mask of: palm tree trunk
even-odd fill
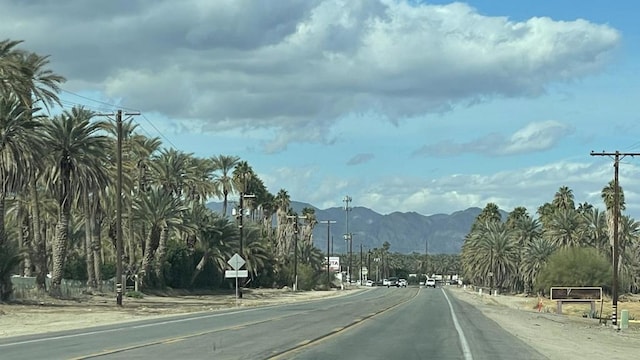
[[[63,166],[62,173],[62,182],[60,198],[60,213],[58,222],[56,226],[56,232],[52,246],[52,271],[50,295],[54,297],[62,297],[61,284],[66,257],[68,241],[68,233],[70,218],[71,206],[70,191],[70,168]]]
[[[164,287],[165,282],[164,281],[163,270],[164,264],[166,257],[166,251],[168,236],[168,227],[163,226],[160,232],[158,247],[157,246],[156,255],[155,272],[158,283],[160,287]]]
[[[151,274],[152,270],[152,266],[156,249],[157,249],[158,245],[159,230],[156,226],[152,226],[152,227],[149,231],[145,244],[145,249],[143,258],[142,263],[142,270],[139,279],[141,288],[144,289],[145,286],[148,286],[149,278]]]
[[[98,290],[102,291],[102,275],[101,266],[103,262],[101,247],[101,221],[97,215],[97,205],[91,208],[92,213],[90,218],[93,223],[91,227],[92,232],[91,237],[91,249],[93,253],[93,263],[94,267],[95,279]]]
[[[223,191],[223,217],[226,217],[227,210],[228,198],[228,191]]]
[[[41,290],[46,290],[46,276],[48,271],[45,239],[42,235],[43,230],[41,226],[40,215],[40,209],[39,196],[37,186],[37,178],[34,174],[29,181],[29,187],[31,202],[31,213],[32,235],[36,276],[36,287]]]
[[[11,271],[0,271],[0,301],[4,301],[8,299],[13,291],[11,279]],[[6,242],[4,229],[5,199],[6,194],[3,190],[0,196],[0,251],[5,251],[3,248]],[[0,264],[1,266],[6,264]]]
[[[53,258],[50,295],[54,297],[62,297],[61,288],[61,284],[66,256],[68,237],[69,211],[62,211],[60,215],[58,223],[56,226],[56,233],[54,237],[54,242],[52,245],[52,252]]]
[[[193,273],[192,277],[190,281],[190,286],[193,286],[194,282],[198,275],[199,275],[206,265],[207,261],[209,257],[209,251],[207,248],[204,253],[201,259],[197,265]]]
[[[32,277],[33,256],[32,243],[32,238],[29,230],[30,226],[29,219],[20,208],[18,214],[18,218],[22,223],[19,233],[19,240],[22,244],[20,249],[23,249],[25,255],[23,261],[23,275],[27,277]]]
[[[87,285],[89,292],[93,291],[96,287],[95,267],[94,262],[94,255],[92,247],[92,225],[93,221],[91,217],[91,213],[89,201],[89,195],[87,190],[84,190],[82,195],[83,199],[83,208],[85,217],[85,221],[84,225],[85,229],[85,253],[86,257],[87,279]]]
[[[129,261],[128,264],[130,270],[134,267],[136,263],[136,247],[134,239],[134,229],[132,221],[133,217],[133,201],[130,200],[128,210],[128,223],[127,221],[128,231],[127,242],[129,247],[128,256]]]

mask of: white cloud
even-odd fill
[[[490,175],[467,174],[449,175],[429,181],[417,178],[395,177],[351,193],[355,204],[369,207],[383,213],[398,211],[413,211],[424,214],[451,213],[472,206],[483,207],[489,202],[496,202],[504,211],[509,211],[518,206],[525,206],[531,214],[535,214],[537,208],[547,201],[552,201],[554,195],[560,186],[567,186],[573,190],[576,203],[589,202],[598,207],[603,207],[599,192],[611,179],[613,175],[610,162],[576,162],[560,161],[551,164],[510,170]],[[621,185],[624,189],[629,213],[636,217],[640,214],[639,191],[631,180],[640,176],[640,166],[626,163],[620,177]]]
[[[468,142],[461,143],[457,143],[452,140],[441,141],[435,144],[428,144],[421,147],[413,152],[413,156],[455,156],[466,153],[477,153],[487,155],[513,155],[525,153],[538,152],[551,149],[568,135],[573,134],[574,128],[556,121],[543,121],[530,123],[523,128],[518,130],[512,135],[508,137],[495,133],[488,134]]]
[[[236,128],[274,128],[280,135],[264,144],[268,151],[280,151],[293,141],[324,143],[332,141],[329,129],[336,120],[351,113],[375,111],[392,120],[450,108],[455,103],[486,99],[496,96],[513,97],[539,95],[551,83],[576,79],[600,70],[620,41],[620,34],[609,26],[594,24],[584,20],[566,21],[538,18],[515,22],[503,17],[487,16],[462,3],[443,5],[416,5],[394,0],[322,0],[315,1],[295,0],[273,2],[188,0],[177,3],[167,0],[132,2],[127,1],[42,3],[0,1],[3,11],[0,32],[11,38],[26,40],[25,47],[51,56],[53,68],[69,78],[69,87],[88,86],[123,100],[123,104],[149,112],[158,112],[170,118],[200,120],[204,131],[215,131]]]

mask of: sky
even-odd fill
[[[342,199],[349,194],[353,206],[364,206],[383,214],[399,211],[424,214],[449,213],[493,202],[507,212],[524,205],[532,215],[540,205],[550,201],[561,186],[572,188],[576,203],[588,202],[603,209],[600,191],[613,177],[613,158],[590,155],[591,151],[640,152],[639,72],[640,68],[640,28],[637,24],[640,2],[630,1],[565,0],[456,2],[403,0],[187,0],[37,1],[0,0],[0,38],[25,41],[21,47],[50,57],[52,70],[68,78],[60,95],[64,108],[80,105],[103,112],[121,108],[142,113],[134,118],[142,134],[161,137],[163,144],[202,157],[233,154],[248,162],[273,194],[285,188],[292,200],[310,203],[321,209],[344,205]],[[620,184],[624,190],[628,214],[640,219],[640,157],[626,156],[620,163]]]

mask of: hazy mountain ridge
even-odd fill
[[[380,246],[387,240],[391,245],[390,251],[404,253],[425,253],[427,246],[429,254],[444,253],[459,253],[465,237],[468,233],[475,219],[483,209],[474,207],[448,214],[423,215],[413,212],[394,212],[386,215],[380,214],[368,208],[355,206],[349,213],[349,230],[353,235],[353,253],[359,253],[361,242],[365,251]],[[344,253],[349,245],[344,241],[346,213],[342,207],[319,209],[311,204],[292,201],[291,205],[294,211],[301,214],[303,208],[308,207],[315,209],[317,221],[330,220],[338,221],[330,226],[330,235],[333,239],[333,249],[335,253]],[[318,223],[314,230],[314,244],[325,252],[327,247],[327,223]],[[222,203],[211,202],[207,206],[215,211],[221,211]],[[507,218],[506,213],[502,211],[503,219]],[[229,212],[233,205],[229,204]]]

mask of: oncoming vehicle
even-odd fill
[[[399,279],[398,281],[398,285],[396,286],[401,287],[407,287],[408,283],[409,282],[405,279]]]
[[[390,286],[398,287],[398,278],[396,277],[391,277],[388,279],[387,286],[388,287],[392,287]]]
[[[436,280],[432,278],[430,278],[426,280],[425,284],[427,287],[431,287],[435,288],[436,286]]]

